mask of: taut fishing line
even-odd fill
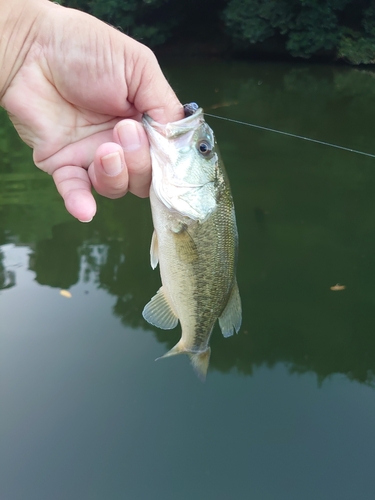
[[[258,125],[245,122],[224,117],[207,113],[203,113],[207,116],[216,118],[231,122],[238,124],[243,125],[267,131],[272,132],[291,137],[323,145],[346,151],[358,154],[369,157],[375,158],[375,154],[373,154],[357,150],[334,144],[307,137],[301,136],[295,134],[282,131]]]

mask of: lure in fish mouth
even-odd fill
[[[185,118],[168,124],[159,124],[145,114],[142,120],[149,140],[152,163],[152,182],[150,190],[150,198],[154,228],[150,252],[152,269],[159,264],[162,286],[143,310],[143,317],[151,324],[164,329],[172,329],[180,322],[182,331],[180,342],[162,357],[183,353],[188,354],[193,366],[201,379],[205,379],[209,363],[210,353],[209,340],[217,319],[225,338],[239,331],[242,317],[240,297],[236,279],[238,236],[233,201],[228,181],[212,130],[204,120],[203,111],[195,102],[184,106]]]
[[[199,108],[198,104],[194,102],[186,104],[182,107],[184,108],[184,112],[185,118],[194,114]]]

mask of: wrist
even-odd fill
[[[0,75],[0,103],[7,89],[23,63],[38,33],[39,19],[44,9],[48,8],[51,3],[47,0],[0,0],[0,66],[1,70]]]

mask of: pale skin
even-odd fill
[[[47,0],[0,0],[0,103],[7,111],[20,136],[33,150],[33,158],[37,167],[51,175],[68,211],[82,222],[89,222],[96,214],[96,205],[92,192],[93,187],[99,194],[112,198],[121,197],[129,191],[141,197],[148,195],[151,178],[151,166],[148,140],[140,120],[143,113],[149,114],[154,120],[164,123],[183,119],[183,108],[162,73],[154,55],[148,48],[95,18],[84,13],[57,5]]]

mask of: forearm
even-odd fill
[[[0,0],[0,103],[6,90],[22,65],[37,35],[38,27],[38,21],[42,13],[51,3],[47,0]]]

